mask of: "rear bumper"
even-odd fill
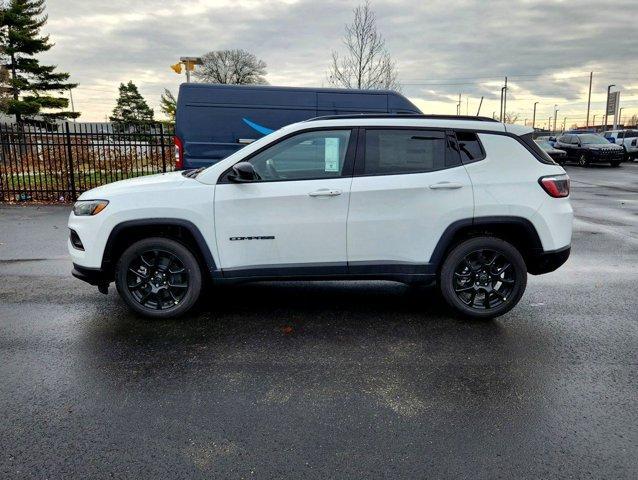
[[[544,252],[534,255],[528,262],[528,271],[530,274],[537,275],[548,273],[554,271],[564,264],[570,256],[571,246],[568,246],[557,250]]]
[[[113,277],[103,270],[99,268],[89,268],[80,266],[74,263],[72,272],[71,272],[73,276],[92,285],[101,285],[108,284],[113,281]]]

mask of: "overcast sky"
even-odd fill
[[[511,78],[508,110],[531,120],[533,102],[539,101],[537,121],[543,124],[552,113],[554,104],[559,104],[559,124],[566,115],[568,125],[585,120],[589,72],[594,71],[592,111],[601,120],[607,84],[616,84],[622,91],[623,117],[638,113],[638,43],[636,31],[636,0],[616,0],[604,9],[600,1],[559,2],[542,0],[444,1],[372,0],[372,6],[388,48],[397,64],[403,92],[426,113],[455,113],[458,94],[462,94],[463,113],[475,114],[481,96],[485,96],[481,114],[490,115],[499,109],[500,90],[505,74]],[[49,20],[44,28],[56,45],[43,58],[70,73],[72,81],[81,83],[74,93],[75,104],[85,121],[101,121],[113,108],[119,82],[134,81],[159,117],[158,101],[164,87],[176,92],[183,78],[168,68],[183,55],[199,55],[215,49],[242,48],[254,53],[268,64],[268,82],[274,85],[325,86],[331,50],[340,48],[345,24],[351,21],[355,0],[47,0]]]

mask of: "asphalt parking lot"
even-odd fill
[[[382,282],[263,283],[211,291],[197,314],[183,320],[151,321],[131,315],[113,291],[107,296],[71,277],[66,248],[68,206],[0,206],[0,478],[8,478],[450,478],[638,478],[638,163],[615,169],[569,167],[576,215],[572,257],[561,270],[541,277],[530,277],[527,293],[512,312],[490,323],[453,318],[432,289]]]

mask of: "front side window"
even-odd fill
[[[340,177],[342,173],[351,132],[350,130],[324,130],[301,133],[286,139],[248,159],[255,171],[263,181],[316,179]]]
[[[420,173],[438,170],[454,165],[446,162],[447,141],[445,133],[438,131],[399,129],[367,129],[365,139],[365,150],[364,175],[382,175]],[[456,162],[458,165],[458,156]]]

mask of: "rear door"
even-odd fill
[[[446,228],[456,220],[473,218],[473,194],[470,179],[459,157],[452,134],[441,130],[405,128],[368,128],[361,131],[354,176],[351,188],[347,238],[349,267],[351,272],[364,272],[369,268],[385,267],[386,271],[416,273],[427,266],[434,249]]]

